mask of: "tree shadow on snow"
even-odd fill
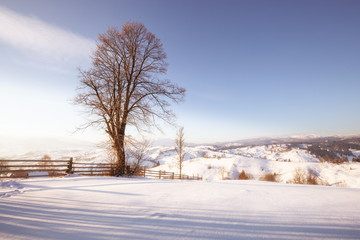
[[[360,234],[360,223],[356,221],[352,224],[342,223],[335,219],[327,219],[328,216],[316,216],[306,215],[307,219],[300,219],[292,214],[287,215],[279,212],[266,212],[258,213],[250,212],[244,213],[207,209],[195,209],[173,208],[162,206],[143,206],[119,205],[93,202],[89,200],[82,202],[71,200],[65,202],[55,198],[48,198],[43,202],[39,199],[33,199],[37,202],[31,202],[18,198],[13,201],[6,199],[0,202],[0,238],[14,239],[19,238],[36,239],[127,239],[262,239],[357,239]]]

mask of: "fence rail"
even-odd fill
[[[64,176],[71,173],[87,176],[110,176],[114,175],[116,165],[107,163],[96,163],[76,162],[75,163],[71,157],[69,160],[0,160],[0,178],[18,178],[39,177],[48,176],[53,177]],[[175,179],[198,180],[202,180],[201,176],[192,176],[175,174],[174,172],[160,171],[152,170],[144,167],[137,170],[128,168],[128,171],[137,176],[161,179]]]
[[[183,175],[177,174],[176,174],[173,172],[151,170],[152,169],[147,169],[144,167],[145,168],[141,168],[141,170],[135,175],[139,176],[151,178],[164,179],[169,179],[188,180],[202,180],[202,177],[197,175],[195,176],[196,175],[191,176],[182,174]]]

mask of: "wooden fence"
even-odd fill
[[[52,176],[50,177],[64,176],[72,173],[81,175],[96,176],[108,176],[113,175],[113,171],[115,168],[115,164],[97,163],[74,162],[72,158],[68,160],[0,160],[0,178],[20,178],[35,177]]]
[[[140,176],[150,178],[165,179],[169,179],[196,180],[202,180],[202,177],[197,175],[195,176],[196,175],[191,176],[182,174],[183,175],[177,174],[173,173],[175,172],[157,171],[154,170],[143,168],[136,173],[137,176]]]
[[[101,163],[96,163],[76,162],[71,158],[68,160],[0,160],[0,178],[17,178],[40,177],[48,176],[53,177],[64,176],[68,174],[75,174],[89,176],[113,176],[116,166],[115,164]],[[180,175],[172,172],[160,171],[156,171],[144,168],[140,168],[136,171],[134,171],[136,176],[151,178],[166,179],[177,179],[198,180],[202,180],[202,177],[196,176]]]
[[[61,176],[65,175],[68,168],[69,162],[68,160],[0,160],[0,178],[23,178],[41,176],[47,175],[45,173],[50,176]]]

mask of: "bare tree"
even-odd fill
[[[185,148],[184,128],[185,127],[180,127],[177,132],[175,142],[176,146],[175,149],[177,153],[178,157],[178,166],[180,174],[180,180],[182,177],[182,170],[184,157],[186,153],[184,148]]]
[[[109,136],[117,159],[117,175],[123,175],[125,171],[125,143],[126,129],[128,125],[133,126],[139,131],[149,126],[156,126],[155,119],[161,119],[170,123],[174,116],[170,109],[168,99],[177,102],[183,100],[185,89],[179,87],[168,80],[160,78],[167,70],[166,56],[161,41],[148,31],[143,24],[135,22],[128,22],[122,26],[121,31],[111,26],[105,34],[100,34],[97,43],[97,50],[91,55],[92,67],[86,71],[80,70],[80,78],[81,86],[74,103],[85,106],[94,117],[82,127],[95,126],[103,128]]]
[[[127,153],[128,151],[129,156],[127,160],[127,165],[131,167],[131,168],[128,173],[128,174],[132,175],[137,174],[140,170],[141,164],[145,162],[150,160],[150,157],[146,155],[148,151],[151,146],[151,141],[143,138],[143,139],[138,140],[134,139],[129,139],[126,143]]]

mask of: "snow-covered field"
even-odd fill
[[[92,177],[75,177],[60,178],[39,178],[14,181],[8,180],[0,183],[0,239],[161,239],[333,239],[360,239],[360,189],[336,187],[300,185],[254,181],[194,181],[160,180],[136,178]]]
[[[354,157],[360,156],[360,150],[352,150],[352,156],[347,156],[349,163],[335,164],[325,162],[321,162],[304,148],[298,147],[291,147],[287,144],[265,144],[267,145],[237,146],[228,149],[214,146],[189,146],[185,148],[186,153],[183,165],[182,173],[186,175],[202,176],[206,180],[216,180],[229,179],[234,180],[238,178],[240,172],[244,171],[252,177],[252,179],[257,180],[267,174],[271,174],[275,173],[278,177],[278,181],[285,183],[291,182],[297,169],[301,169],[306,175],[309,170],[317,177],[320,184],[334,186],[342,186],[360,188],[360,163],[351,161]],[[108,158],[105,150],[90,144],[84,144],[67,148],[62,147],[54,150],[36,150],[29,152],[10,151],[6,148],[0,148],[0,158],[9,159],[41,159],[45,154],[51,157],[51,159],[68,159],[72,156],[75,161],[106,162]],[[177,160],[177,155],[174,146],[155,146],[149,148],[145,155],[148,160],[142,164],[154,170],[163,170],[178,173],[179,171]]]
[[[325,162],[321,162],[307,151],[302,149],[296,148],[288,149],[285,144],[274,144],[268,145],[245,147],[241,147],[228,150],[221,150],[217,149],[212,146],[205,146],[187,147],[182,172],[187,175],[200,175],[206,180],[220,180],[227,179],[234,180],[238,178],[240,172],[244,170],[247,173],[255,180],[257,180],[266,174],[276,173],[279,181],[284,183],[291,182],[297,169],[301,169],[306,175],[309,170],[318,178],[320,184],[335,186],[343,186],[360,188],[360,163],[355,163],[351,162],[340,164],[334,164]],[[173,147],[153,147],[148,153],[153,162],[148,162],[147,165],[155,170],[163,170],[173,172],[179,172],[176,153]],[[154,161],[158,161],[159,166],[154,167]],[[354,156],[358,152],[354,151]]]

